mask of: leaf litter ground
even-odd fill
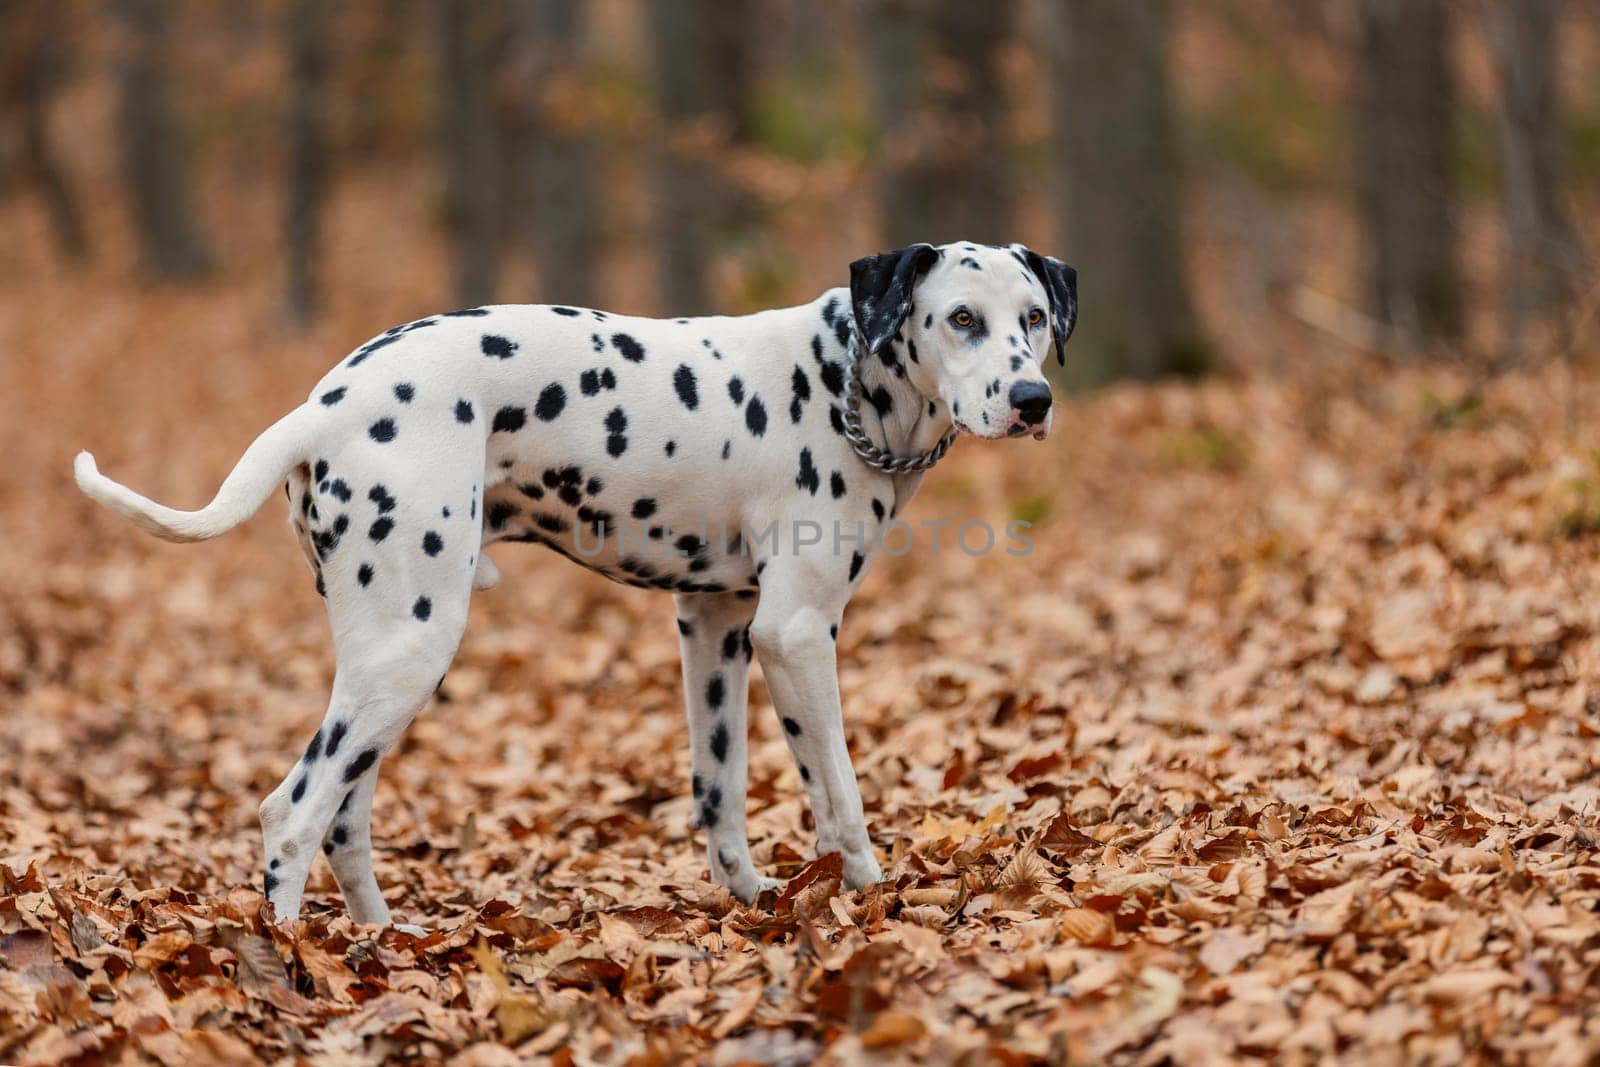
[[[782,896],[745,908],[709,883],[701,843],[688,833],[687,765],[670,600],[613,586],[536,550],[499,550],[504,585],[477,598],[469,634],[444,688],[385,765],[374,813],[378,876],[399,918],[431,929],[425,938],[349,924],[325,867],[314,870],[304,920],[275,927],[263,912],[256,808],[320,721],[331,672],[324,615],[278,514],[203,547],[162,546],[77,498],[66,476],[73,448],[93,443],[106,469],[163,499],[193,505],[215,486],[258,427],[292,403],[326,351],[255,366],[265,342],[247,336],[169,369],[116,366],[115,324],[90,317],[59,364],[0,368],[8,465],[0,480],[6,547],[0,580],[0,1061],[25,1063],[512,1062],[880,1062],[1592,1062],[1600,1053],[1600,865],[1596,856],[1600,470],[1571,411],[1596,409],[1596,386],[1553,368],[1469,388],[1456,376],[1365,367],[1336,381],[1120,388],[1067,404],[1052,442],[963,443],[929,479],[908,520],[1037,519],[1028,556],[944,550],[879,560],[844,622],[839,661],[852,747],[888,882],[858,894],[841,890],[836,858],[809,859],[809,817],[758,674],[753,689],[751,824],[756,860],[790,881]],[[17,352],[57,342],[15,329]],[[189,307],[195,337],[219,327]]]

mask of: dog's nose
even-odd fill
[[[1049,413],[1052,402],[1052,395],[1048,386],[1042,382],[1018,381],[1011,388],[1008,395],[1009,403],[1016,409],[1024,423],[1030,426],[1036,425],[1044,421]]]

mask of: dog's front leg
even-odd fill
[[[690,827],[706,829],[708,859],[713,879],[748,903],[764,890],[778,886],[778,881],[758,875],[751,858],[746,830],[748,672],[751,655],[748,631],[756,603],[730,593],[680,595],[676,597],[685,698],[691,746],[693,813]]]
[[[750,631],[784,734],[810,798],[817,829],[819,854],[837,850],[842,854],[845,879],[852,888],[859,888],[882,879],[865,823],[862,804],[845,737],[838,683],[835,642],[836,626],[849,595],[855,568],[829,554],[813,557],[773,557],[764,571],[759,605]]]

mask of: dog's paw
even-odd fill
[[[781,890],[785,884],[777,879],[756,875],[752,875],[747,878],[734,880],[726,886],[741,902],[747,905],[754,904],[762,894],[771,890]]]
[[[400,923],[395,923],[392,928],[396,930],[419,938],[426,937],[432,932],[423,927],[412,924]]]
[[[883,872],[878,862],[871,852],[855,852],[845,851],[843,855],[843,872],[846,885],[851,889],[858,890],[883,881]]]
[[[725,887],[744,904],[751,904],[764,892],[782,887],[780,881],[759,875],[747,855],[741,856],[731,848],[724,848],[713,852],[711,856],[712,876],[714,882]]]

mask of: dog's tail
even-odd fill
[[[73,468],[78,486],[92,499],[132,520],[137,526],[168,541],[187,542],[209,539],[226,532],[250,517],[295,465],[305,461],[311,428],[318,412],[309,405],[300,406],[262,433],[250,446],[207,506],[197,511],[182,511],[163,506],[102,475],[89,451],[77,453]]]

